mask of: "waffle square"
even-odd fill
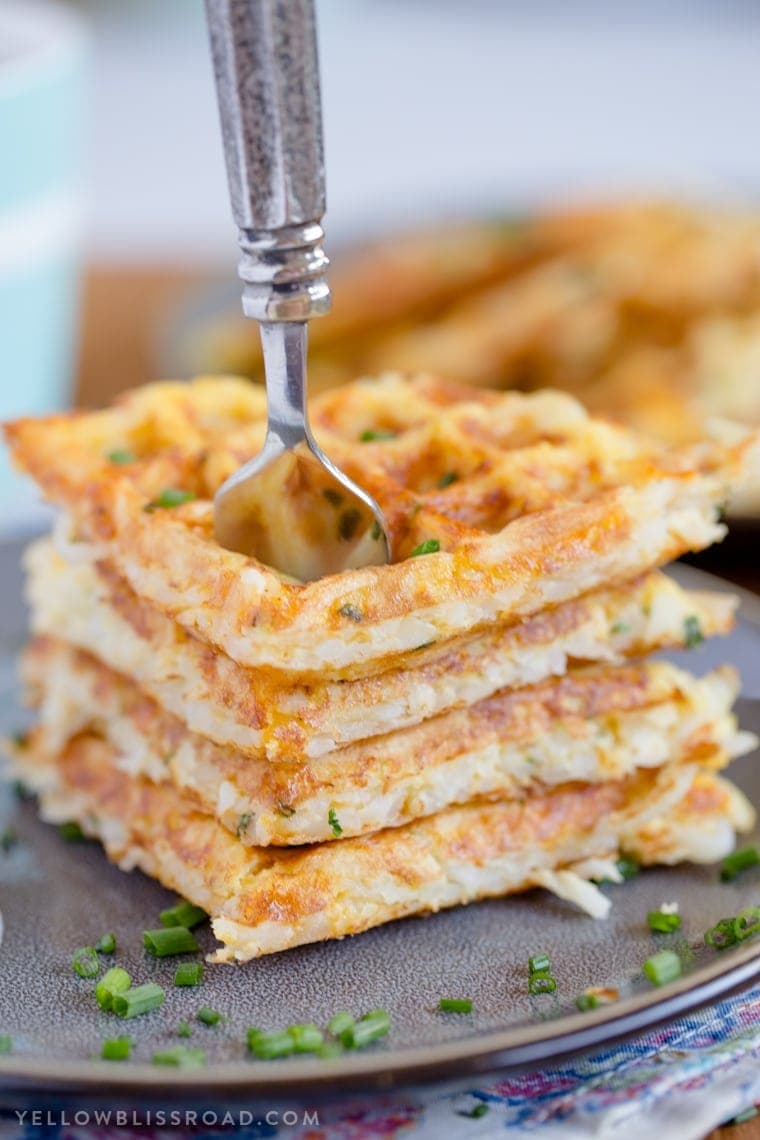
[[[730,595],[684,590],[659,571],[618,587],[593,592],[517,623],[429,647],[410,655],[404,666],[352,680],[307,680],[241,665],[207,645],[135,593],[108,565],[85,559],[73,563],[63,558],[48,539],[34,544],[26,554],[27,592],[35,632],[67,640],[130,678],[197,733],[254,759],[311,759],[356,741],[404,728],[457,707],[469,706],[504,688],[520,688],[563,673],[578,662],[617,662],[662,648],[680,647],[695,639],[730,631],[736,600]]]
[[[113,748],[99,736],[81,733],[56,754],[46,754],[32,739],[19,758],[19,775],[40,792],[43,817],[53,822],[76,819],[86,833],[101,838],[110,857],[125,869],[139,868],[211,913],[215,936],[224,944],[214,957],[218,961],[241,961],[307,943],[353,934],[398,918],[543,885],[601,915],[609,904],[585,878],[606,873],[622,851],[645,863],[672,863],[687,859],[712,862],[732,850],[736,832],[751,829],[755,813],[741,793],[715,773],[692,764],[675,764],[594,785],[566,784],[525,801],[476,802],[371,835],[288,849],[248,847],[180,792],[119,770]]]
[[[388,376],[376,381],[360,381],[316,398],[311,409],[315,432],[329,455],[378,500],[390,522],[395,561],[388,566],[349,571],[306,584],[297,583],[252,559],[220,548],[213,535],[211,498],[223,479],[257,450],[264,436],[264,392],[243,380],[203,379],[187,384],[157,384],[133,391],[108,411],[18,421],[5,429],[15,459],[70,516],[70,539],[92,543],[139,595],[148,599],[186,628],[241,663],[303,675],[339,678],[391,668],[412,651],[498,623],[513,622],[602,586],[620,583],[689,549],[700,549],[723,536],[719,507],[756,457],[758,436],[673,450],[587,415],[576,401],[555,391],[532,394],[477,392],[431,379]],[[167,487],[195,496],[171,509],[155,508]],[[439,551],[412,557],[419,545],[434,540]]]

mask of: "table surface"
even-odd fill
[[[118,392],[139,382],[160,377],[160,361],[157,347],[165,324],[195,290],[211,279],[202,270],[160,266],[98,266],[90,269],[86,277],[83,295],[83,320],[76,397],[78,403],[93,405],[106,403]],[[709,1140],[760,1140],[760,1115],[741,1125],[723,1127],[710,1134]],[[724,567],[722,573],[739,583],[760,593],[760,569],[738,564]]]

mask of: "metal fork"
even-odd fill
[[[390,542],[385,519],[376,502],[333,464],[316,444],[309,427],[306,403],[307,321],[330,310],[321,220],[325,207],[321,111],[313,0],[205,0],[233,214],[239,229],[244,314],[260,322],[267,394],[268,424],[264,449],[223,484],[216,494],[214,508],[215,536],[223,546],[248,554],[302,581],[349,569],[390,560]]]

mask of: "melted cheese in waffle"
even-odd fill
[[[602,586],[620,583],[689,549],[699,549],[724,535],[716,514],[727,493],[756,459],[758,438],[748,435],[730,444],[704,443],[675,451],[591,417],[571,398],[551,391],[528,396],[461,389],[426,378],[408,381],[392,376],[324,394],[313,403],[313,424],[328,454],[379,501],[389,520],[396,560],[392,565],[345,572],[303,586],[250,559],[219,547],[213,538],[212,495],[223,479],[258,448],[264,434],[264,393],[235,379],[152,385],[131,393],[110,411],[19,421],[6,429],[16,461],[36,479],[48,497],[71,511],[74,536],[93,542],[138,594],[154,602],[190,630],[243,664],[336,676],[346,667],[385,668],[422,645],[526,617]],[[166,487],[191,492],[197,499],[168,509],[157,506]],[[134,452],[136,462],[113,464],[107,457],[114,447]],[[435,538],[441,551],[410,558],[419,543]]]
[[[728,668],[698,680],[666,663],[587,669],[518,692],[498,694],[473,706],[306,763],[254,761],[229,748],[222,749],[189,732],[179,719],[165,713],[133,684],[85,654],[52,638],[37,638],[25,653],[23,675],[40,713],[40,748],[53,755],[78,733],[89,730],[110,742],[121,770],[174,786],[249,845],[309,843],[331,839],[330,811],[338,814],[344,837],[395,826],[475,798],[524,799],[570,780],[591,783],[622,778],[636,769],[692,760],[711,765],[750,749],[757,741],[749,734],[738,734],[730,709],[738,687],[737,676]]]

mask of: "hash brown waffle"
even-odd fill
[[[148,598],[186,627],[243,664],[340,677],[347,668],[382,669],[429,642],[473,632],[488,624],[519,619],[599,587],[619,583],[691,549],[700,549],[725,534],[716,517],[729,489],[747,473],[760,438],[749,435],[730,445],[710,442],[675,450],[588,416],[577,402],[560,393],[506,394],[459,388],[425,377],[412,380],[391,376],[323,394],[313,403],[313,426],[328,454],[378,500],[389,521],[396,561],[388,566],[349,571],[306,584],[296,583],[253,560],[221,548],[213,539],[212,496],[222,480],[261,445],[264,422],[264,393],[243,381],[204,379],[188,384],[157,384],[133,391],[109,411],[20,420],[5,428],[16,463],[34,477],[47,497],[70,512],[75,536],[95,543],[140,596]],[[159,504],[166,487],[196,496],[167,510]],[[116,448],[135,456],[135,461],[116,465],[107,458]],[[421,544],[434,542],[441,550],[413,558]]]
[[[27,592],[35,632],[60,637],[89,652],[132,679],[195,732],[254,757],[299,759],[318,756],[351,742],[402,728],[450,709],[471,704],[503,688],[518,688],[566,671],[571,663],[620,660],[730,631],[736,600],[732,595],[686,591],[661,573],[572,600],[506,628],[487,630],[474,637],[415,652],[406,667],[349,681],[314,680],[308,683],[264,670],[247,668],[214,651],[152,605],[138,598],[127,584],[107,566],[82,559],[72,564],[60,556],[48,539],[34,544],[26,554]]]
[[[174,787],[248,845],[288,845],[331,841],[330,812],[336,813],[344,838],[396,826],[476,798],[525,800],[566,782],[596,783],[628,776],[636,769],[695,760],[707,767],[751,749],[757,741],[749,734],[738,734],[730,709],[738,689],[738,677],[728,668],[699,680],[665,663],[582,669],[515,693],[501,693],[458,711],[304,763],[255,761],[231,748],[223,749],[191,733],[179,719],[164,712],[127,679],[56,638],[36,638],[25,651],[22,671],[29,695],[39,710],[37,747],[52,755],[83,730],[108,740],[123,771]]]
[[[249,848],[175,790],[120,772],[112,749],[104,740],[83,733],[53,757],[26,747],[19,762],[22,778],[41,793],[42,816],[53,822],[76,819],[86,833],[101,838],[110,857],[126,870],[137,867],[211,913],[215,936],[225,944],[215,957],[219,961],[245,960],[298,945],[357,933],[391,920],[542,885],[585,903],[582,881],[567,872],[583,861],[616,858],[622,850],[644,863],[717,860],[732,850],[736,832],[751,829],[755,814],[742,793],[714,773],[679,764],[596,785],[566,785],[524,803],[502,802],[451,808],[426,819],[368,836],[291,849]],[[588,884],[584,888],[599,906],[599,894]]]

